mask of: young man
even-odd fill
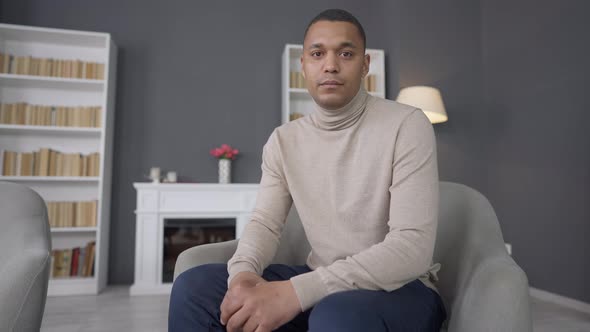
[[[362,80],[369,71],[370,57],[365,54],[366,40],[362,25],[350,14],[342,10],[326,10],[311,21],[305,34],[301,64],[309,92],[317,105],[311,114],[276,128],[263,148],[262,176],[255,208],[239,242],[237,250],[228,264],[209,264],[186,271],[175,280],[171,296],[169,322],[169,331],[273,331],[438,331],[446,316],[443,304],[433,285],[438,264],[431,264],[438,218],[438,177],[435,138],[431,124],[421,110],[369,95],[362,87]],[[269,265],[275,253],[286,217],[294,202],[312,249],[304,266]]]

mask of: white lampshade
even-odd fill
[[[426,86],[413,86],[411,87],[403,88],[399,93],[396,99],[398,102],[416,107],[421,109],[433,124],[437,123],[446,122],[448,119],[440,92],[438,89]]]

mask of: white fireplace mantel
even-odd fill
[[[162,283],[163,245],[164,220],[172,218],[236,218],[236,238],[240,237],[254,207],[258,188],[258,184],[208,184],[134,183],[137,193],[135,262],[134,283],[130,289],[130,295],[168,294],[171,289],[171,283]]]

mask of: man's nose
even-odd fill
[[[332,72],[330,73],[338,72],[339,69],[336,55],[330,53],[326,56],[325,60],[324,69],[325,72]]]

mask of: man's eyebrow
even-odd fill
[[[356,48],[355,44],[349,41],[347,41],[340,44],[341,49],[342,48],[346,48],[347,47],[352,48]]]
[[[353,42],[349,41],[345,41],[340,44],[339,48],[345,48],[347,47],[352,48],[356,48],[355,44]],[[309,48],[310,49],[322,48],[324,44],[320,43],[314,43],[310,45]]]

